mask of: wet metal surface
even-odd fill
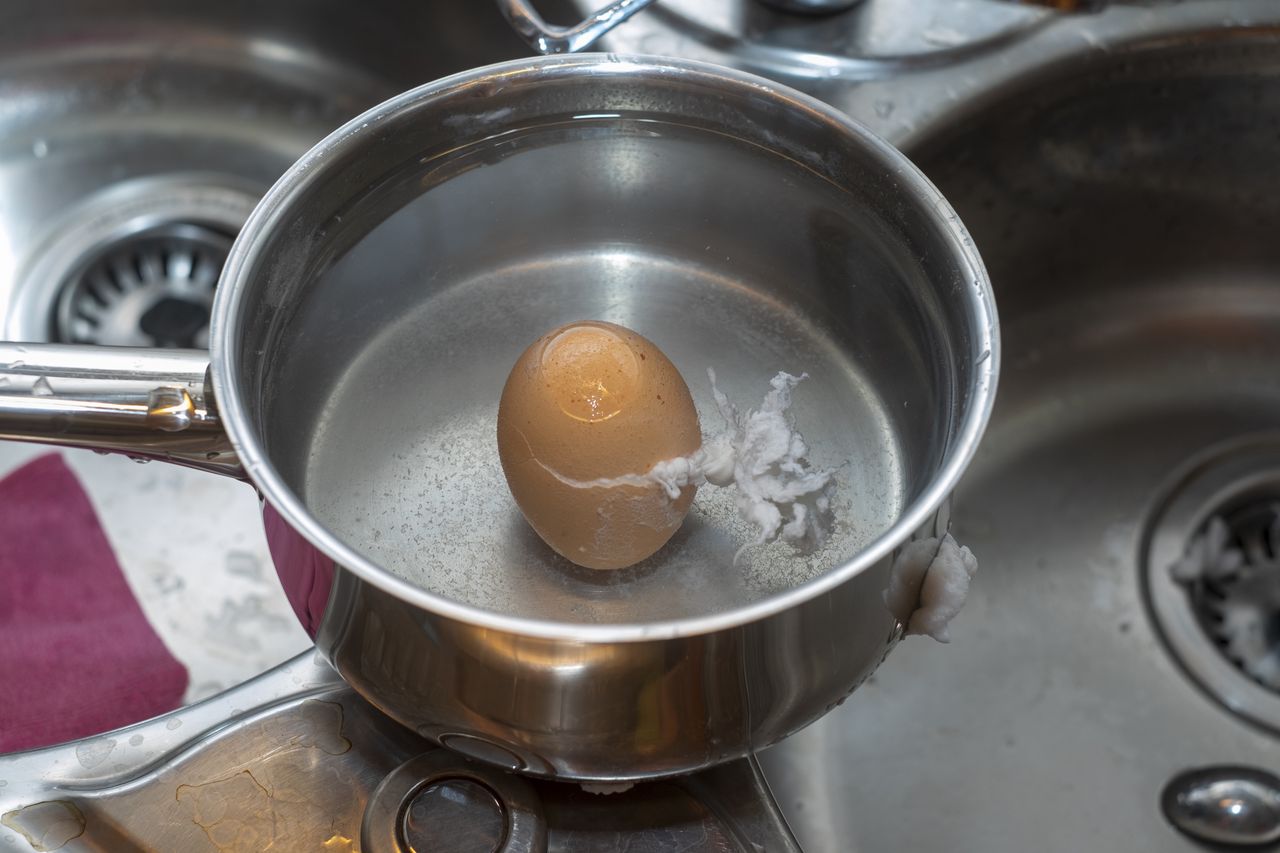
[[[916,157],[959,209],[992,270],[1005,322],[1008,355],[1001,401],[982,454],[961,492],[956,531],[985,561],[949,648],[910,639],[853,701],[766,755],[763,761],[785,810],[809,850],[1197,850],[1159,814],[1159,792],[1184,768],[1230,762],[1280,766],[1280,747],[1197,688],[1169,655],[1145,609],[1138,577],[1142,529],[1169,473],[1216,442],[1274,425],[1278,416],[1276,259],[1264,253],[1274,242],[1274,173],[1271,143],[1261,145],[1276,115],[1272,33],[1280,19],[1271,0],[1204,0],[1175,4],[1120,4],[1102,15],[1065,18],[987,0],[944,0],[916,5],[919,17],[892,18],[893,0],[869,0],[844,17],[784,20],[750,0],[665,0],[608,36],[605,47],[708,59],[773,74],[839,106]],[[136,745],[130,730],[41,760],[7,759],[0,770],[0,811],[62,801],[64,785],[90,784],[145,747],[232,716],[233,706],[216,703],[167,718]],[[1240,48],[1236,67],[1213,52],[1163,53],[1180,42]],[[769,50],[740,50],[738,35],[767,26]],[[58,805],[51,840],[77,829],[75,814]],[[1064,79],[1088,80],[1099,100],[1063,95]],[[336,832],[321,841],[325,849],[346,849],[352,838]],[[160,585],[181,584],[165,564],[150,571]],[[0,836],[28,845],[7,816]],[[1214,89],[1222,71],[1251,83]],[[990,105],[966,135],[970,110]],[[184,832],[207,838],[186,812]],[[1109,65],[1111,76],[1101,85],[1091,69]],[[1164,104],[1141,119],[1143,103]]]
[[[383,716],[343,685],[331,669],[307,654],[216,698],[104,737],[0,758],[0,849],[7,851],[190,851],[196,853],[256,853],[267,849],[391,853],[409,850],[590,853],[677,849],[695,853],[799,853],[752,763],[742,760],[707,773],[605,795],[586,792],[571,784],[527,781],[434,746]]]
[[[1083,53],[935,121],[907,150],[954,204],[988,265],[999,302],[1006,357],[999,401],[978,456],[957,493],[953,533],[979,556],[982,567],[947,648],[906,642],[868,691],[762,758],[784,809],[810,851],[909,849],[917,851],[1123,850],[1160,852],[1198,849],[1167,822],[1158,803],[1167,780],[1188,766],[1280,763],[1280,744],[1201,690],[1166,648],[1144,596],[1144,539],[1156,507],[1184,466],[1220,443],[1274,428],[1280,415],[1280,255],[1271,236],[1280,224],[1280,182],[1270,164],[1280,113],[1279,43],[1271,32],[1218,29]],[[1224,655],[1212,664],[1239,675]]]

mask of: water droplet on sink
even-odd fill
[[[165,726],[166,729],[172,731],[182,726],[182,720],[179,718],[175,718],[168,721]]]
[[[73,803],[65,800],[46,800],[0,814],[0,823],[19,834],[26,840],[29,849],[40,851],[52,851],[62,849],[68,843],[84,834],[87,824],[85,817]],[[14,836],[6,834],[5,843],[11,845],[15,842]]]
[[[108,738],[101,738],[80,744],[75,749],[76,756],[82,766],[87,769],[93,769],[106,760],[116,745],[116,740]]]
[[[140,734],[136,734],[131,736],[129,740],[129,744],[136,747],[141,744],[144,740],[144,736]]]
[[[32,146],[32,153],[37,158],[43,158],[47,156],[49,152],[49,145],[46,139],[41,138],[35,140]]]
[[[895,103],[887,100],[875,101],[874,109],[877,116],[881,118],[887,118],[891,115],[895,108]]]
[[[43,396],[41,397],[53,396],[54,392],[46,377],[38,377],[32,387],[31,392],[32,396]]]

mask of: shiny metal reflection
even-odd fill
[[[217,404],[206,408],[228,430],[245,473],[283,520],[283,526],[329,560],[316,560],[304,547],[302,569],[281,568],[319,648],[370,702],[417,732],[482,745],[525,774],[619,782],[689,773],[749,754],[787,736],[827,712],[871,675],[901,636],[881,601],[895,549],[914,536],[944,531],[949,493],[971,459],[992,406],[999,361],[996,316],[987,273],[949,204],[904,156],[831,108],[779,85],[711,65],[613,55],[539,59],[474,70],[395,97],[337,131],[281,179],[252,215],[229,257],[214,305],[211,373]],[[585,606],[604,601],[598,619],[561,611],[552,573],[534,571],[538,596],[509,595],[495,605],[466,598],[459,586],[431,582],[441,549],[462,542],[444,566],[470,575],[477,562],[508,580],[510,565],[490,560],[529,552],[522,528],[494,524],[494,513],[480,513],[467,535],[489,538],[449,540],[438,523],[405,523],[422,543],[385,549],[365,522],[374,513],[402,516],[415,495],[440,493],[422,466],[406,465],[396,456],[423,436],[423,417],[485,410],[495,397],[465,369],[468,362],[422,349],[433,341],[413,335],[412,346],[381,349],[407,318],[435,306],[433,298],[469,298],[489,287],[513,309],[495,311],[491,301],[476,300],[473,311],[427,311],[453,326],[488,317],[515,324],[507,335],[468,335],[469,364],[506,373],[499,346],[521,345],[539,310],[562,305],[577,310],[616,287],[645,289],[650,319],[696,347],[724,345],[733,354],[812,352],[830,381],[814,414],[817,425],[843,450],[859,453],[855,468],[874,472],[850,506],[881,514],[849,549],[816,562],[810,576],[767,575],[749,598],[729,584],[653,584],[580,597]],[[599,162],[547,155],[559,149],[492,146],[510,132],[563,128],[566,116],[623,112],[696,135],[699,169],[686,169],[674,181],[653,154],[655,136],[645,126],[588,128]],[[626,246],[635,268],[662,273],[581,290],[582,304],[556,299],[567,277],[579,287],[590,282],[598,248]],[[755,163],[757,180],[716,180],[715,165],[731,154]],[[422,379],[435,373],[460,378],[454,393],[422,400]],[[382,471],[377,493],[363,494],[351,485],[363,472]],[[25,411],[27,396],[0,394],[0,411]],[[343,258],[392,249],[342,275]],[[58,441],[65,430],[27,429],[23,437]],[[370,366],[374,380],[357,387],[350,382],[355,366]],[[442,494],[461,503],[476,491],[455,483]],[[707,564],[695,558],[677,568],[692,581]],[[77,359],[73,350],[44,350],[44,360]],[[189,389],[193,400],[214,402],[205,384]],[[460,186],[485,189],[446,206]],[[8,360],[9,374],[25,376],[19,357]],[[391,406],[412,405],[404,418],[388,416]],[[465,422],[451,438],[482,432]],[[372,392],[371,405],[357,405],[361,388]]]
[[[1280,778],[1262,769],[1238,766],[1211,766],[1185,771],[1170,781],[1161,795],[1161,807],[1167,819],[1178,829],[1198,841],[1214,844],[1251,847],[1280,841]]]

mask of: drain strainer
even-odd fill
[[[205,347],[212,296],[232,242],[257,200],[257,189],[223,176],[176,174],[135,179],[108,188],[66,211],[52,226],[31,257],[19,269],[3,333],[8,339],[140,346]]]
[[[206,226],[189,223],[170,223],[127,236],[104,247],[90,257],[61,286],[55,317],[54,339],[71,342],[116,345],[207,348],[209,319],[215,287],[232,242],[232,236]]]
[[[1210,449],[1181,468],[1153,516],[1144,539],[1144,578],[1152,615],[1167,645],[1184,668],[1209,694],[1236,713],[1280,733],[1280,434],[1266,434],[1236,440]]]
[[[1183,558],[1169,568],[1174,578],[1183,584],[1205,631],[1219,646],[1228,660],[1256,681],[1274,691],[1280,691],[1280,503],[1280,495],[1262,496],[1236,507],[1224,507],[1192,539]]]

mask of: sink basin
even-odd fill
[[[943,191],[969,227],[992,275],[1002,316],[1005,358],[998,410],[957,498],[954,531],[983,567],[947,646],[907,639],[855,699],[760,757],[781,806],[807,851],[1199,850],[1164,821],[1160,791],[1181,769],[1226,763],[1280,767],[1280,743],[1246,662],[1219,650],[1221,634],[1198,609],[1170,618],[1162,601],[1192,600],[1168,580],[1170,559],[1202,532],[1211,516],[1280,500],[1280,41],[1240,17],[1232,30],[1182,30],[1167,14],[1160,39],[1108,41],[1105,20],[1152,32],[1155,17],[1133,10],[1104,20],[1087,39],[1057,22],[1013,50],[1038,57],[857,86],[813,81],[810,87],[904,147]],[[457,69],[527,54],[490,2],[8,3],[0,14],[0,325],[11,338],[138,333],[138,323],[110,323],[90,291],[110,251],[194,241],[190,269],[233,233],[260,192],[314,140],[384,96]],[[276,587],[257,521],[257,501],[248,487],[162,466],[69,453],[158,632],[193,673],[191,699],[202,698],[286,657],[306,642]],[[681,53],[648,38],[689,4],[619,29],[609,48]],[[0,473],[36,450],[0,443]],[[1178,4],[1207,21],[1231,4]],[[538,0],[548,19],[572,19],[575,9]]]
[[[15,0],[0,9],[0,336],[10,340],[61,340],[140,345],[202,345],[212,291],[227,247],[257,199],[290,164],[331,129],[390,95],[455,71],[529,54],[492,2],[432,2],[297,0],[267,3],[74,0],[55,4]],[[66,458],[92,499],[129,583],[158,634],[191,675],[186,701],[204,698],[271,666],[310,645],[281,594],[269,559],[252,488],[177,468],[67,450]],[[0,442],[0,475],[48,449]]]
[[[912,637],[854,700],[762,757],[775,792],[806,850],[1163,851],[1202,849],[1177,834],[1160,815],[1160,789],[1185,767],[1226,763],[1280,767],[1280,742],[1227,707],[1259,687],[1213,636],[1223,630],[1212,614],[1169,620],[1148,601],[1153,588],[1186,610],[1187,591],[1169,587],[1169,565],[1212,517],[1275,504],[1274,438],[1256,435],[1280,424],[1280,173],[1274,166],[1280,127],[1280,43],[1272,34],[1217,30],[1079,54],[955,109],[915,135],[908,152],[956,207],[989,267],[1001,313],[1005,358],[996,412],[975,462],[957,494],[954,532],[982,561],[970,602],[954,624],[951,647]],[[1256,627],[1265,647],[1275,642],[1273,619]],[[1195,664],[1172,648],[1189,643],[1203,652]],[[1163,506],[1188,504],[1173,529]],[[1208,476],[1215,487],[1186,491]]]
[[[109,275],[94,300],[70,306],[71,322],[59,322],[56,291],[115,243],[115,257],[127,258],[140,232],[152,233],[174,223],[199,224],[230,237],[254,201],[294,161],[329,130],[390,95],[455,71],[528,53],[492,3],[345,3],[328,0],[290,0],[265,6],[248,2],[176,4],[150,0],[105,4],[84,0],[54,7],[36,2],[9,3],[0,14],[0,316],[9,339],[64,339],[149,344],[158,338],[110,327],[120,295],[109,292],[119,281]]]

